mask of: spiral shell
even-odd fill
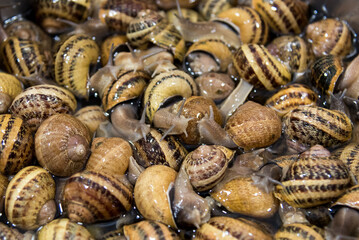
[[[14,116],[21,117],[32,130],[36,130],[39,126],[46,118],[57,113],[66,113],[70,114],[74,112],[77,106],[77,102],[73,94],[64,88],[53,85],[43,84],[45,85],[39,85],[27,88],[23,92],[16,96],[9,108],[9,112]]]
[[[3,212],[5,196],[6,191],[9,181],[7,177],[1,174],[0,175],[0,214],[4,213]]]
[[[178,240],[180,239],[178,235],[170,228],[164,224],[160,222],[149,220],[144,220],[130,225],[126,225],[123,227],[124,235],[129,239],[136,239],[140,240],[151,239],[159,239],[174,240]]]
[[[121,44],[125,44],[128,40],[126,36],[124,35],[119,34],[115,34],[115,35],[110,36],[103,40],[101,46],[101,62],[104,67],[107,63],[111,54],[111,52],[110,52],[112,44],[115,46],[113,47],[115,47]]]
[[[2,114],[0,117],[0,137],[1,141],[0,150],[0,173],[7,175],[12,175],[18,172],[24,167],[29,165],[32,161],[34,143],[34,139],[32,133],[30,129],[24,122],[20,117],[16,117],[9,114]]]
[[[355,143],[350,143],[342,149],[340,149],[333,153],[334,154],[344,163],[345,163],[349,170],[352,178],[352,182],[354,182],[354,183],[359,181],[359,144]]]
[[[274,143],[281,135],[281,120],[273,109],[266,107],[251,101],[249,101],[237,108],[237,109],[229,119],[228,119],[225,127],[226,131],[236,145],[243,148],[247,150],[254,148],[258,148],[268,146]]]
[[[124,176],[120,177],[116,177],[105,173],[89,171],[84,171],[73,175],[67,180],[67,181],[63,191],[62,205],[70,220],[75,222],[92,223],[100,221],[104,221],[114,219],[131,208],[133,199],[132,194],[132,187]]]
[[[307,86],[302,84],[291,84],[281,89],[276,93],[269,98],[268,98],[265,105],[275,110],[278,114],[278,115],[282,116],[299,106],[304,105],[315,105],[318,98],[317,94]]]
[[[91,154],[87,162],[86,166],[86,170],[93,171],[98,171],[102,173],[107,173],[116,176],[124,175],[127,169],[129,164],[129,160],[133,153],[131,146],[128,142],[121,138],[110,138],[98,137],[93,140],[91,148]]]
[[[58,84],[68,89],[79,98],[88,98],[88,82],[90,65],[95,65],[100,55],[100,51],[98,46],[94,40],[89,36],[81,34],[75,34],[68,38],[61,46],[59,50],[56,54],[55,61],[55,79]]]
[[[202,16],[196,11],[192,9],[186,8],[181,8],[181,11],[182,15],[185,19],[189,19],[192,22],[198,22],[202,20],[203,20]],[[175,19],[178,15],[179,17],[179,13],[177,9],[172,9],[168,11],[167,10],[166,14],[168,21],[173,24]]]
[[[93,136],[94,133],[102,122],[104,122],[109,119],[108,118],[101,107],[96,105],[91,105],[93,106],[88,106],[80,108],[74,115],[74,116],[87,126],[90,131],[90,135]]]
[[[324,230],[314,225],[309,224],[305,223],[293,223],[291,224],[286,224],[279,228],[277,232],[275,233],[274,238],[275,240],[284,239],[301,239],[306,240],[304,239],[319,240],[324,240]]]
[[[19,240],[23,240],[24,238],[23,234],[20,233],[17,229],[8,227],[8,226],[3,223],[0,223],[0,239],[4,239]]]
[[[56,219],[48,223],[42,228],[40,230],[37,235],[37,239],[39,240],[54,239],[69,239],[76,238],[86,240],[94,240],[94,238],[88,230],[83,226],[70,221],[70,220],[66,218],[62,218],[60,219]]]
[[[205,19],[205,20],[209,20],[215,17],[220,13],[230,8],[231,7],[230,0],[211,0],[203,1],[203,0],[200,2],[199,11],[201,14]]]
[[[147,220],[151,220],[158,221],[165,224],[175,228],[176,227],[171,211],[168,194],[169,188],[172,182],[173,184],[177,175],[176,171],[169,167],[161,165],[155,165],[147,168],[142,172],[137,180],[134,191],[134,195],[136,206],[139,211]]]
[[[275,0],[271,1],[263,0],[253,0],[252,2],[254,10],[256,10],[275,32],[283,34],[287,34],[292,33],[297,34],[301,33],[304,28],[308,22],[308,4],[302,1],[298,0]]]
[[[165,10],[168,10],[176,7],[176,2],[175,2],[172,0],[156,0],[156,2],[157,6]],[[181,8],[192,8],[196,6],[197,6],[200,1],[201,0],[178,0],[178,2]]]
[[[352,133],[352,124],[350,120],[342,111],[332,110],[316,106],[299,106],[291,111],[283,117],[284,131],[288,138],[292,140],[306,145],[313,146],[317,144],[323,145],[325,147],[335,147],[351,139]]]
[[[23,88],[21,83],[17,78],[10,74],[4,73],[0,73],[0,113],[6,113],[14,98],[23,91]]]
[[[344,57],[349,54],[353,47],[352,42],[352,38],[351,33],[348,27],[345,22],[335,19],[331,18],[327,18],[310,24],[307,26],[306,33],[306,37],[311,44],[314,55],[317,57],[330,54],[335,56]]]
[[[135,150],[135,154],[138,161],[142,166],[147,167],[154,165],[165,165],[170,167],[178,171],[181,164],[183,160],[186,156],[188,152],[184,147],[175,137],[171,136],[167,136],[162,140],[163,135],[159,131],[155,129],[151,129],[149,133],[146,135],[146,139],[143,138],[133,143]]]
[[[259,225],[252,221],[242,218],[233,218],[222,216],[224,217],[213,217],[206,223],[201,226],[196,232],[196,239],[201,240],[205,239],[210,240],[220,239],[224,236],[235,239],[259,239],[268,240],[272,238],[269,233],[265,230]]]
[[[55,217],[56,209],[54,198],[55,198],[55,182],[50,174],[43,168],[35,166],[28,166],[19,171],[10,182],[6,191],[5,204],[5,212],[8,219],[11,223],[22,229],[29,230],[37,229],[39,226],[44,225]]]
[[[70,115],[66,114],[57,114],[48,118],[42,122],[35,135],[35,150],[37,159],[40,165],[56,176],[70,176],[73,174],[82,170],[86,163],[90,152],[90,148],[91,136],[86,126],[81,121]]]
[[[233,63],[240,76],[245,80],[254,85],[254,87],[266,88],[268,90],[273,90],[277,88],[282,85],[284,85],[291,81],[291,74],[287,67],[275,58],[264,46],[255,44],[244,44],[233,54]]]
[[[257,11],[249,7],[244,6],[242,7],[229,8],[228,10],[223,11],[217,15],[217,17],[226,19],[230,21],[236,25],[240,30],[240,37],[242,42],[245,43],[266,44],[269,38],[269,27],[267,23],[263,20]]]

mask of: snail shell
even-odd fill
[[[220,13],[230,8],[231,7],[230,0],[209,0],[207,1],[201,1],[199,7],[199,11],[201,14],[205,19],[205,20],[209,20],[215,17]]]
[[[245,43],[266,44],[269,38],[269,27],[267,23],[261,17],[257,11],[250,7],[242,6],[244,7],[240,7],[230,8],[227,10],[223,11],[216,16],[219,18],[223,18],[228,20],[235,24],[240,30],[240,37],[242,42]]]
[[[159,131],[155,129],[151,129],[149,133],[146,136],[146,138],[143,138],[133,143],[135,150],[135,154],[138,161],[142,166],[147,167],[154,165],[165,165],[170,167],[178,171],[179,167],[186,156],[188,152],[180,142],[174,137],[169,135],[162,139],[163,135]]]
[[[129,239],[136,239],[140,240],[151,239],[159,239],[174,240],[178,240],[180,239],[178,235],[170,228],[164,224],[160,222],[149,220],[142,220],[142,221],[130,225],[126,225],[123,227],[124,235]]]
[[[9,112],[14,116],[21,117],[32,130],[36,130],[43,121],[50,116],[59,113],[66,113],[70,114],[74,112],[77,106],[77,102],[73,94],[64,88],[53,85],[43,84],[45,85],[39,85],[27,88],[21,93],[16,96],[9,108]]]
[[[330,54],[335,56],[344,57],[349,54],[353,47],[352,42],[352,38],[351,33],[348,27],[345,22],[335,19],[331,18],[327,18],[310,24],[307,26],[306,33],[306,37],[311,44],[314,55],[317,57]]]
[[[104,39],[101,44],[101,62],[104,67],[108,62],[109,58],[111,54],[111,49],[112,43],[114,47],[115,47],[122,44],[125,44],[128,40],[126,36],[127,35],[115,34]]]
[[[244,44],[233,54],[233,64],[239,75],[241,77],[245,80],[254,85],[254,87],[265,88],[268,90],[273,90],[277,88],[282,85],[284,85],[291,81],[291,74],[287,67],[274,57],[264,46],[255,44]]]
[[[279,116],[283,117],[282,116],[299,106],[304,105],[315,105],[318,98],[317,94],[307,86],[302,84],[291,84],[281,89],[276,93],[269,98],[268,98],[265,105],[275,110]]]
[[[359,195],[359,185],[357,184],[348,189],[347,190],[339,199],[337,199],[333,205],[334,206],[346,206],[354,209],[359,210],[359,201],[358,203]]]
[[[98,138],[94,138],[92,143],[91,150],[91,154],[86,165],[86,170],[93,171],[105,172],[113,175],[114,176],[124,175],[129,165],[129,160],[133,153],[132,149],[129,143],[121,138],[108,138],[100,137]]]
[[[70,220],[75,222],[92,223],[102,221],[110,220],[120,216],[123,213],[130,210],[133,200],[132,191],[133,193],[132,187],[124,176],[120,177],[116,177],[106,173],[89,171],[83,171],[73,175],[68,179],[64,188],[62,202],[64,209]]]
[[[280,138],[281,134],[281,127],[282,129],[281,121],[276,112],[272,109],[251,101],[249,101],[237,108],[233,115],[228,119],[225,127],[226,131],[231,138],[237,146],[244,148],[246,150],[268,146],[272,144]]]
[[[139,211],[147,220],[151,220],[158,221],[165,224],[170,226],[176,228],[176,227],[171,211],[168,194],[169,189],[171,184],[173,184],[175,180],[177,175],[176,171],[169,167],[161,165],[155,165],[147,168],[141,173],[137,180],[134,191],[134,195],[136,206]]]
[[[34,230],[50,221],[55,217],[56,207],[54,199],[55,197],[55,182],[50,174],[43,168],[35,166],[28,166],[19,171],[10,182],[6,191],[5,204],[5,212],[8,219],[11,223],[24,230]]]
[[[90,153],[90,148],[91,136],[87,127],[78,119],[68,114],[55,114],[42,122],[35,135],[35,150],[37,159],[40,165],[56,176],[69,176],[83,169]]]
[[[198,22],[203,20],[202,16],[196,11],[192,9],[186,8],[181,8],[180,10],[182,14],[182,16],[186,19],[188,19],[193,22]],[[166,12],[166,13],[168,21],[173,24],[176,17],[175,15],[179,16],[180,14],[177,9],[172,9]]]
[[[157,6],[165,10],[168,10],[176,7],[176,2],[172,0],[157,0],[155,1],[157,5]],[[180,7],[185,8],[192,8],[196,6],[197,6],[200,1],[201,0],[178,0]]]
[[[220,239],[224,236],[235,239],[260,239],[267,240],[272,239],[269,233],[265,230],[259,225],[252,221],[242,218],[232,218],[223,216],[221,217],[212,217],[208,222],[203,224],[196,232],[196,238],[194,239],[203,240],[205,239],[210,240]]]
[[[263,0],[253,0],[252,2],[254,10],[256,10],[275,32],[283,34],[287,34],[292,33],[297,34],[301,33],[304,28],[308,22],[308,4],[299,0],[275,0],[271,1]]]
[[[7,175],[12,175],[16,173],[26,166],[30,165],[32,161],[34,142],[33,134],[28,126],[24,122],[20,117],[16,117],[9,114],[2,114],[0,117],[0,138],[1,142],[0,149],[0,173]]]
[[[293,141],[312,146],[319,144],[325,147],[333,147],[343,143],[351,139],[352,133],[352,124],[350,120],[343,112],[324,108],[316,106],[299,106],[291,111],[283,117],[284,129],[286,135]]]
[[[56,239],[71,239],[76,238],[86,240],[94,240],[94,238],[88,230],[83,226],[73,222],[66,218],[62,218],[60,219],[56,219],[48,223],[42,228],[40,230],[37,234],[37,240]]]
[[[359,180],[359,144],[355,143],[350,143],[342,149],[337,150],[334,154],[344,163],[345,163],[349,170],[352,178],[352,182],[357,183]]]
[[[280,200],[285,201],[292,206],[295,207],[305,208],[317,206],[329,202],[344,193],[350,182],[349,172],[344,163],[333,157],[326,157],[310,154],[307,157],[306,154],[300,156],[298,160],[291,165],[282,181],[282,185],[277,185],[275,194]]]
[[[302,37],[296,36],[280,36],[282,37],[275,38],[270,44],[266,46],[269,52],[280,59],[282,61],[289,66],[292,72],[303,72],[307,70],[309,64],[314,57],[310,47]]]
[[[3,212],[5,197],[6,190],[9,182],[9,181],[7,177],[1,174],[0,175],[0,216]]]
[[[275,240],[284,239],[297,239],[310,240],[308,239],[315,240],[324,240],[324,230],[321,228],[317,227],[317,226],[306,223],[294,223],[290,224],[286,224],[281,227],[278,230],[275,234],[274,237]]]
[[[61,46],[59,50],[56,54],[55,61],[55,77],[56,81],[59,85],[63,86],[68,89],[79,98],[88,98],[88,82],[90,65],[95,65],[100,55],[100,51],[98,46],[94,40],[89,36],[81,34],[75,34],[68,38]]]
[[[344,74],[343,78],[339,83],[338,88],[341,90],[347,89],[346,93],[345,95],[354,99],[358,99],[359,97],[359,90],[358,92],[359,86],[359,80],[358,82],[359,76],[359,72],[357,67],[359,63],[359,58],[357,55],[357,57],[353,59],[347,67]]]
[[[211,193],[211,197],[217,201],[228,210],[232,212],[237,213],[243,214],[254,217],[266,218],[270,217],[274,215],[278,209],[278,201],[274,196],[272,192],[268,193],[253,184],[254,182],[251,177],[236,177],[223,185],[222,187],[216,189]]]
[[[330,93],[334,93],[337,82],[344,70],[341,60],[339,57],[332,55],[326,55],[319,58],[315,61],[311,67],[311,80],[314,86],[318,89],[323,93],[330,96]]]
[[[0,239],[4,239],[19,240],[23,240],[24,238],[23,234],[22,234],[15,228],[11,228],[3,223],[0,223]]]
[[[225,147],[217,145],[201,145],[193,151],[188,154],[185,159],[183,163],[184,168],[188,175],[191,183],[195,190],[200,191],[205,191],[210,189],[214,187],[222,179],[230,161],[231,161],[234,155],[235,151],[229,149]]]
[[[10,74],[0,72],[0,113],[6,113],[14,98],[23,91],[23,88],[21,82],[14,76]]]
[[[108,118],[101,107],[96,105],[92,105],[94,106],[88,106],[80,108],[74,115],[74,116],[87,126],[90,131],[90,135],[93,136],[98,127],[101,123],[106,121]]]

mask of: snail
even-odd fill
[[[80,108],[79,110],[74,113],[74,116],[87,126],[90,131],[90,135],[93,136],[93,135],[96,131],[99,125],[109,119],[108,118],[108,117],[100,106],[94,105],[90,105],[92,106],[88,106]]]
[[[231,7],[231,2],[227,0],[211,0],[207,1],[200,1],[200,3],[198,7],[199,11],[201,14],[205,19],[205,20],[209,20],[216,17],[219,14],[224,11],[225,11]]]
[[[43,168],[35,166],[28,166],[19,171],[9,183],[5,197],[5,212],[8,219],[11,223],[24,230],[34,230],[43,225],[53,220],[56,214],[55,193],[55,182],[50,174]]]
[[[129,225],[125,225],[123,228],[124,235],[128,239],[136,239],[140,240],[151,239],[151,238],[156,239],[162,239],[160,238],[171,240],[178,240],[180,239],[178,235],[177,235],[175,231],[164,224],[160,222],[156,221],[148,220],[141,220],[143,221]]]
[[[5,195],[6,191],[9,181],[7,177],[1,174],[0,175],[0,215],[2,215],[4,207]]]
[[[35,136],[35,150],[37,159],[40,165],[56,176],[68,177],[77,172],[81,171],[84,167],[88,158],[90,151],[91,136],[89,130],[81,121],[70,115],[66,114],[57,114],[52,116],[51,116],[41,123],[40,127],[37,130]]]
[[[10,74],[4,73],[0,73],[0,113],[6,113],[14,98],[23,91],[23,87],[20,81],[14,76]]]
[[[181,7],[180,10],[184,18],[188,19],[193,22],[198,22],[203,20],[203,17],[196,11],[194,9],[186,8]],[[179,15],[178,9],[173,8],[173,9],[168,10],[166,13],[167,18],[169,22],[169,23],[173,23],[175,21],[176,15]]]
[[[172,8],[176,7],[176,2],[172,0],[156,0],[156,3],[159,8],[166,10],[172,9]],[[187,8],[193,8],[198,5],[198,3],[201,1],[197,0],[178,0],[180,7]]]
[[[101,60],[102,66],[104,66],[108,63],[111,53],[112,55],[112,49],[111,51],[112,44],[115,46],[117,46],[121,44],[125,44],[128,40],[126,36],[121,34],[116,34],[109,36],[104,39],[101,44]]]
[[[358,159],[358,144],[354,142],[347,144],[346,146],[335,151],[333,154],[339,158],[348,168],[350,170],[351,180],[352,183],[357,184],[359,179]]]
[[[12,228],[11,228],[3,223],[0,223],[0,238],[3,239],[9,239],[20,240],[24,239],[24,235],[17,230],[18,229]]]
[[[0,150],[0,173],[7,175],[12,175],[16,173],[25,167],[31,164],[32,162],[34,143],[34,139],[33,134],[31,130],[20,117],[16,117],[9,114],[0,114],[0,129],[1,127],[0,135],[1,143]]]
[[[357,67],[356,67],[359,60],[359,58],[357,55],[350,63],[347,67],[343,75],[343,79],[339,82],[338,87],[341,91],[342,90],[346,89],[347,90],[345,94],[346,96],[356,100],[359,98],[359,95],[357,90],[359,81],[358,80],[358,72]]]

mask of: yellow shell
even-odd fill
[[[107,37],[108,38],[104,39],[101,45],[101,62],[104,67],[107,64],[109,57],[111,53],[110,52],[112,44],[113,44],[114,48],[119,45],[122,44],[129,40],[127,38],[125,35],[118,34]]]
[[[91,105],[93,106],[88,106],[80,108],[74,115],[74,116],[87,126],[90,131],[90,134],[92,137],[94,133],[97,129],[100,124],[105,121],[109,119],[108,118],[101,107],[96,105]]]
[[[145,218],[145,219],[158,221],[170,226],[176,228],[176,226],[172,215],[171,208],[169,201],[168,193],[170,184],[174,182],[177,174],[176,171],[169,167],[161,165],[155,165],[147,168],[140,175],[137,180],[134,191],[134,195],[136,206],[139,211]]]
[[[342,149],[340,149],[333,153],[342,161],[342,162],[346,164],[346,165],[350,171],[351,177],[353,178],[352,181],[354,182],[358,182],[359,180],[359,145],[354,142],[347,145]]]
[[[7,177],[1,174],[0,175],[0,214],[4,213],[3,212],[4,203],[6,190],[8,185],[9,181]]]
[[[286,224],[281,227],[277,231],[274,236],[274,240],[286,239],[290,239],[315,240],[323,240],[325,239],[324,234],[324,230],[314,225],[302,223],[293,223],[291,224]]]
[[[19,240],[23,240],[24,238],[24,237],[17,229],[13,228],[11,228],[3,223],[0,223],[0,239],[4,239]]]
[[[6,113],[14,98],[23,91],[23,88],[21,83],[15,76],[6,73],[0,72],[0,113]]]
[[[359,186],[358,184],[350,188],[338,199],[337,199],[333,205],[334,206],[346,206],[354,209],[359,210]]]
[[[177,240],[181,239],[179,237],[174,231],[164,224],[160,222],[149,220],[144,220],[130,225],[126,225],[123,227],[124,235],[129,239],[143,240],[148,239],[160,239],[173,240]]]
[[[197,22],[203,20],[203,19],[200,14],[196,11],[192,9],[186,8],[181,8],[181,12],[183,17],[186,19],[188,19],[192,22]],[[177,18],[175,15],[179,16],[178,10],[176,9],[172,9],[166,12],[167,18],[169,22],[169,23],[173,23],[175,18]]]
[[[227,0],[208,0],[206,1],[202,1],[200,2],[199,11],[205,19],[205,20],[209,20],[215,17],[220,13],[230,8],[231,6],[231,1]]]

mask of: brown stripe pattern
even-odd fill
[[[206,20],[210,20],[210,19],[215,17],[221,12],[230,8],[231,7],[230,2],[231,1],[225,0],[209,0],[201,2],[199,9],[199,10],[201,14]]]
[[[333,205],[338,205],[345,206],[353,208],[357,210],[359,210],[359,200],[358,202],[359,196],[359,186],[357,183],[356,185],[348,189]]]
[[[274,236],[274,240],[300,239],[303,240],[324,240],[324,230],[314,225],[307,224],[303,223],[294,223],[292,224],[288,224],[284,225],[278,230]]]
[[[108,119],[107,115],[103,111],[102,107],[95,105],[91,106],[87,106],[80,109],[73,115],[88,127],[92,136],[100,124]]]
[[[124,231],[124,235],[129,239],[144,240],[150,239],[167,240],[178,240],[180,239],[178,235],[170,228],[162,223],[155,221],[148,220],[144,220],[130,225],[128,225],[124,226],[123,231]]]
[[[358,182],[359,180],[359,144],[355,143],[350,143],[343,149],[342,149],[340,154],[339,157],[340,160],[345,163],[348,168],[353,176],[353,182]]]

